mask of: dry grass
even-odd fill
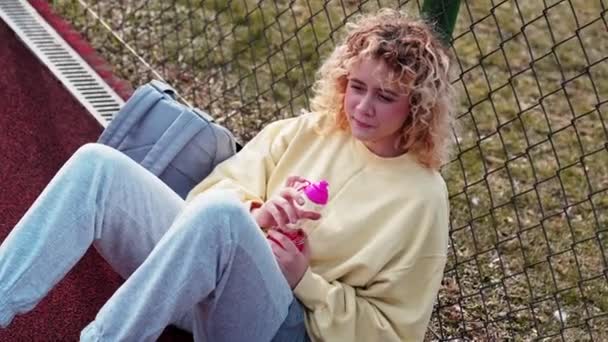
[[[452,211],[452,239],[449,262],[428,339],[489,340],[608,340],[608,284],[607,276],[608,231],[608,37],[606,3],[599,0],[542,1],[538,0],[464,0],[454,35],[454,50],[459,66],[453,79],[461,94],[457,110],[459,127],[455,158],[442,169],[450,190]],[[227,2],[217,0],[131,1],[105,0],[91,6],[117,34],[190,101],[209,111],[235,132],[242,142],[248,141],[269,120],[296,115],[300,108],[306,108],[311,94],[309,87],[320,59],[329,53],[345,19],[359,11],[368,12],[378,7],[378,2],[351,1],[263,1],[243,0]],[[116,69],[116,73],[137,85],[147,82],[153,75],[74,1],[56,1],[55,7],[74,22]],[[419,5],[411,0],[402,7],[416,15]],[[380,6],[396,7],[396,1],[381,1]]]

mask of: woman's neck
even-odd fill
[[[363,141],[363,143],[367,148],[369,150],[376,155],[383,158],[391,158],[399,156],[404,154],[408,151],[402,148],[399,148],[393,144],[389,144],[371,141]]]

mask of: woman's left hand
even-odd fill
[[[275,229],[270,229],[268,232],[270,239],[268,239],[272,250],[284,276],[292,289],[295,288],[303,276],[309,266],[309,262],[310,252],[307,238],[305,237],[302,251],[298,250],[295,244],[289,238],[280,231]]]

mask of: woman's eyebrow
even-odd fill
[[[383,88],[376,88],[374,89],[379,90],[392,96],[396,97],[400,96],[397,93],[389,89]],[[350,80],[358,84],[366,86],[365,82],[353,77],[351,77]]]

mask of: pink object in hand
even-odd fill
[[[297,189],[306,195],[301,197],[304,199],[304,203],[298,206],[300,210],[318,212],[328,203],[329,195],[329,183],[324,180],[317,182],[309,182],[304,186]],[[310,233],[314,225],[313,221],[304,219],[293,223],[288,223],[285,227],[292,231],[302,229],[304,229],[305,233]]]
[[[305,236],[302,230],[287,230],[277,229],[279,230],[293,242],[300,252],[302,252],[304,247]],[[271,237],[268,237],[271,239],[276,242],[280,244],[281,243],[275,240]]]
[[[328,188],[329,184],[327,181],[323,180],[315,183],[311,183],[304,188],[303,190],[309,200],[317,204],[323,205],[327,204],[329,196]]]
[[[312,211],[319,212],[323,206],[328,203],[329,195],[329,183],[324,180],[317,182],[307,182],[307,184],[297,189],[306,195],[302,196],[304,200],[304,204],[298,206],[304,211]],[[291,239],[299,250],[303,251],[304,241],[307,233],[310,233],[314,226],[314,221],[304,219],[293,223],[286,224],[286,229],[281,229],[282,233]]]

